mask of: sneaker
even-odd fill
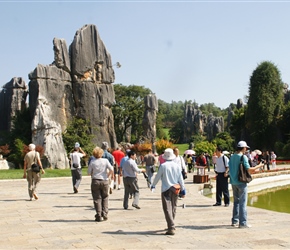
[[[106,221],[108,220],[108,216],[107,215],[103,215],[103,220]]]
[[[122,188],[118,187],[118,191],[119,190]]]
[[[74,191],[74,193],[78,193],[78,189],[75,187],[73,187]]]
[[[220,206],[222,205],[218,203],[214,203],[216,204],[213,204],[213,206]]]
[[[131,205],[137,209],[141,209],[137,204],[133,204]]]
[[[228,204],[223,205],[226,207],[227,207],[230,205]]]
[[[230,225],[233,227],[238,228],[239,227],[238,223],[234,223]]]
[[[244,228],[251,228],[252,226],[248,224],[246,225],[241,225],[238,227],[243,229]]]
[[[175,235],[175,230],[169,230],[164,234],[167,235]]]
[[[109,194],[112,194],[112,188],[109,189]]]
[[[116,184],[114,184],[113,188],[116,189]]]

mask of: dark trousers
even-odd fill
[[[229,204],[230,203],[230,199],[228,187],[228,177],[224,177],[224,173],[218,173],[216,180],[216,203],[221,204],[222,202],[222,194],[224,197],[224,202],[225,204]]]
[[[81,182],[82,176],[82,169],[80,168],[78,168],[74,170],[71,170],[72,177],[72,181],[73,187],[76,187],[74,188],[78,189]]]
[[[169,230],[175,229],[174,219],[175,219],[177,203],[178,195],[177,195],[169,189],[161,194],[162,204],[163,210],[167,224],[168,231]]]
[[[108,197],[109,181],[107,180],[100,180],[92,179],[91,186],[91,191],[93,199],[94,206],[97,216],[107,216],[108,212]]]
[[[124,197],[123,206],[126,210],[128,208],[128,204],[129,194],[132,194],[134,198],[133,199],[133,203],[131,204],[138,205],[139,203],[139,192],[138,179],[135,177],[125,177],[123,178],[124,188]]]

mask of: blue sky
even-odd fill
[[[0,87],[9,82],[12,77],[23,77],[28,84],[28,74],[39,64],[49,65],[54,60],[53,45],[53,37],[64,38],[69,46],[73,39],[76,31],[86,24],[95,24],[104,43],[112,58],[113,63],[120,62],[123,67],[115,70],[116,82],[125,85],[140,85],[151,89],[159,99],[167,102],[176,101],[195,100],[198,104],[213,103],[218,107],[225,108],[248,94],[249,79],[253,71],[259,63],[266,60],[274,63],[279,68],[283,82],[290,83],[290,1],[80,1],[0,1],[0,18],[1,28],[0,51]]]

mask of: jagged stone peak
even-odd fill
[[[1,88],[5,89],[9,89],[16,88],[27,89],[27,87],[26,83],[22,77],[14,77]]]

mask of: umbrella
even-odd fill
[[[184,154],[191,155],[195,155],[195,151],[190,149],[189,149],[185,151]]]
[[[221,152],[224,154],[230,154],[230,152],[226,151]]]
[[[259,155],[263,154],[262,153],[260,150],[257,149],[253,151],[255,152]]]
[[[251,154],[251,158],[253,158],[258,154],[254,151],[252,151]]]

